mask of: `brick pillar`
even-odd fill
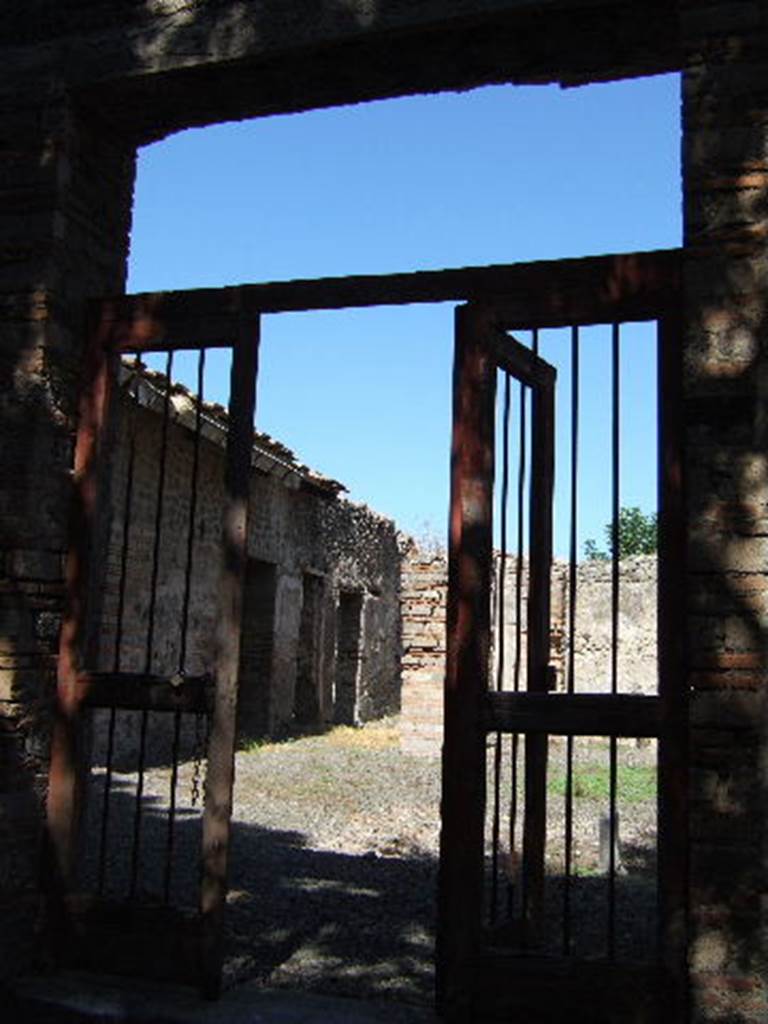
[[[768,611],[768,184],[768,16],[762,3],[687,2],[682,5],[682,29],[688,50],[684,89],[685,242],[689,249],[686,264],[685,410],[688,526],[688,659],[691,694],[691,833],[690,860],[692,1021],[751,1024],[768,1019],[766,956],[766,813],[768,809],[768,734],[766,726]]]
[[[401,748],[408,754],[439,754],[442,743],[443,717],[443,684],[445,673],[447,562],[445,554],[422,552],[417,548],[410,548],[404,556],[401,579],[402,651],[402,681],[400,735]]]
[[[0,919],[0,981],[28,959],[36,906],[37,856],[45,785],[48,731],[62,599],[62,576],[75,403],[85,298],[123,289],[134,172],[134,149],[111,138],[105,128],[87,124],[73,109],[66,97],[51,89],[45,97],[0,95],[0,446]]]

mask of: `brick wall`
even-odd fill
[[[415,546],[406,550],[402,571],[402,687],[400,733],[402,749],[409,753],[428,754],[439,751],[442,740],[442,691],[445,667],[447,564],[445,557],[438,553],[420,552]]]
[[[683,95],[684,138],[686,279],[685,402],[688,542],[687,655],[691,693],[690,952],[693,1021],[741,1023],[768,1020],[767,956],[768,912],[766,809],[768,802],[766,710],[768,599],[768,420],[766,414],[768,331],[768,13],[763,3],[684,3],[682,20],[688,52]]]
[[[72,451],[75,387],[79,372],[85,297],[123,289],[134,172],[133,147],[78,111],[52,72],[27,81],[20,93],[0,89],[0,415],[0,783],[0,979],[36,958],[35,927],[40,922],[37,883],[51,709],[63,596],[62,575]]]
[[[403,566],[402,603],[403,633],[401,747],[409,753],[435,754],[442,743],[442,710],[445,649],[445,607],[447,588],[447,564],[444,554],[420,552],[416,546],[408,548]],[[656,558],[639,556],[621,561],[619,601],[619,649],[618,668],[620,693],[657,693]],[[573,640],[574,662],[574,685],[577,692],[609,692],[611,684],[610,659],[612,631],[611,608],[611,563],[597,561],[579,563],[576,578],[577,598]],[[567,562],[555,561],[552,571],[551,663],[557,670],[558,688],[567,688],[569,603]],[[517,587],[516,560],[509,557],[504,577],[504,689],[514,688],[514,665],[517,640],[516,597]],[[525,687],[526,627],[523,619],[520,630],[521,686]],[[494,630],[493,675],[495,681],[500,648],[498,628]],[[527,594],[527,573],[521,573],[523,616]],[[497,595],[493,597],[493,616],[496,621],[500,612]],[[498,562],[493,576],[498,590]]]
[[[34,809],[44,786],[46,735],[61,597],[61,567],[71,449],[71,431],[84,299],[122,289],[127,251],[134,144],[191,124],[435,88],[459,88],[494,80],[581,82],[685,66],[686,373],[687,519],[689,539],[687,678],[692,695],[691,956],[695,1021],[753,1024],[766,1020],[766,781],[765,634],[768,600],[764,574],[766,525],[766,210],[768,70],[765,5],[757,0],[681,0],[676,4],[633,2],[526,4],[509,2],[341,5],[326,18],[303,2],[273,6],[261,20],[244,18],[242,3],[121,4],[83,0],[64,5],[10,0],[0,31],[0,424],[0,514],[3,582],[0,588],[2,739],[0,747],[0,912],[5,927],[0,972],[27,961],[33,918],[18,871],[31,878],[39,829]],[[441,22],[447,11],[457,18],[449,33]]]

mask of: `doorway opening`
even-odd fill
[[[359,723],[358,714],[359,686],[361,663],[361,646],[363,619],[363,598],[361,594],[345,592],[340,592],[337,615],[336,672],[334,710],[334,719],[338,724],[355,725]]]
[[[232,704],[238,670],[246,680],[271,680],[269,701],[255,692],[242,704],[254,733],[241,741],[246,753],[265,767],[264,773],[252,777],[248,786],[235,794],[231,886],[228,909],[232,911],[225,940],[229,945],[228,980],[259,974],[278,983],[337,988],[356,994],[386,993],[405,998],[430,998],[434,903],[432,893],[436,860],[434,852],[438,800],[436,771],[416,767],[409,787],[399,790],[399,774],[393,770],[388,746],[373,763],[387,786],[387,799],[377,798],[372,809],[356,803],[364,770],[347,750],[337,761],[340,774],[331,780],[332,804],[349,804],[353,815],[359,812],[374,838],[366,845],[368,873],[356,878],[347,850],[323,849],[313,861],[303,857],[315,841],[307,826],[307,807],[316,807],[326,782],[326,768],[309,744],[305,777],[312,783],[294,807],[287,798],[288,780],[296,777],[289,760],[297,745],[264,743],[262,734],[292,726],[326,725],[334,720],[335,696],[343,695],[341,716],[352,721],[365,717],[369,694],[360,680],[360,664],[370,667],[371,658],[358,659],[356,687],[338,673],[339,652],[350,667],[355,661],[347,636],[352,630],[339,630],[337,621],[358,622],[358,651],[376,631],[369,628],[368,609],[374,610],[383,630],[392,629],[385,619],[386,596],[380,591],[342,590],[331,581],[322,560],[305,559],[285,572],[279,555],[280,535],[272,536],[274,524],[280,521],[279,508],[289,490],[300,496],[301,513],[293,517],[311,535],[319,523],[310,507],[310,496],[329,502],[334,497],[335,475],[348,480],[347,469],[330,467],[323,456],[312,454],[307,445],[278,429],[278,441],[268,437],[248,455],[248,469],[219,471],[218,481],[235,521],[242,512],[244,481],[252,471],[262,479],[264,499],[254,505],[254,529],[271,535],[258,557],[236,546],[234,535],[196,525],[197,512],[187,499],[169,513],[169,532],[188,554],[177,579],[190,578],[189,590],[194,593],[198,547],[226,548],[225,566],[243,558],[245,630],[230,617],[222,639],[209,587],[206,607],[199,611],[198,622],[207,638],[194,647],[203,668],[194,674],[179,653],[186,645],[187,625],[195,619],[194,600],[187,602],[191,609],[177,640],[165,648],[169,669],[156,647],[164,632],[159,627],[163,612],[176,607],[161,559],[154,571],[153,541],[149,539],[145,560],[155,581],[143,589],[152,596],[136,613],[150,640],[138,642],[142,652],[134,672],[156,705],[139,707],[132,692],[115,708],[115,687],[104,690],[96,672],[91,674],[90,702],[106,722],[106,744],[97,797],[87,805],[96,815],[93,834],[109,835],[113,824],[98,823],[99,806],[108,819],[119,802],[115,795],[123,784],[118,767],[110,762],[109,747],[115,750],[114,720],[129,714],[136,718],[139,756],[126,787],[126,848],[133,851],[128,872],[130,896],[138,899],[150,894],[150,903],[166,912],[175,899],[172,879],[165,893],[141,868],[150,832],[168,855],[160,864],[172,863],[183,834],[204,851],[206,928],[214,928],[215,941],[204,935],[211,958],[206,964],[206,983],[210,990],[221,984],[222,972],[220,934],[224,899],[221,849],[226,850],[231,811],[225,762],[228,746],[235,739],[224,705]],[[251,161],[225,158],[222,142],[248,130],[248,126],[228,126],[206,131],[210,139],[217,134],[218,144],[212,145],[218,168],[245,168],[250,200],[237,200],[232,180],[219,185],[220,194],[226,198],[225,209],[218,208],[216,218],[227,234],[217,245],[214,224],[186,215],[190,207],[203,211],[212,208],[207,199],[179,202],[178,189],[190,187],[192,168],[206,168],[206,160],[195,158],[188,146],[197,133],[188,133],[177,140],[183,174],[165,169],[159,172],[174,189],[173,197],[158,193],[137,204],[133,246],[132,288],[176,288],[241,279],[277,279],[290,276],[413,268],[526,258],[643,247],[648,222],[631,216],[642,205],[626,201],[628,180],[641,190],[652,180],[648,154],[662,151],[657,142],[644,141],[639,116],[633,127],[632,147],[625,158],[633,174],[616,174],[616,131],[598,131],[595,152],[599,154],[610,140],[610,158],[598,161],[602,167],[613,167],[615,208],[608,209],[609,187],[596,186],[593,174],[577,180],[572,152],[587,149],[581,136],[561,153],[539,161],[528,160],[532,147],[545,153],[550,142],[565,136],[546,127],[546,119],[538,115],[542,128],[516,121],[516,114],[505,103],[512,91],[489,90],[463,97],[415,97],[413,106],[429,106],[437,115],[419,123],[403,117],[412,136],[404,141],[394,131],[399,102],[356,109],[348,114],[353,119],[384,110],[384,119],[367,132],[378,144],[367,149],[400,153],[399,173],[384,172],[381,179],[354,162],[361,151],[359,127],[352,144],[343,150],[329,139],[327,119],[344,112],[329,111],[302,115],[301,122],[318,125],[313,159],[296,160],[293,146],[284,147],[289,166],[278,172],[288,184],[287,206],[298,208],[297,196],[308,197],[309,205],[296,222],[270,219],[287,205],[274,202],[275,190],[265,185],[257,194],[268,197],[268,209],[260,208],[261,222],[245,226],[245,212],[255,208]],[[402,663],[413,677],[411,712],[425,716],[418,729],[411,730],[415,748],[428,748],[427,758],[413,764],[427,765],[440,742],[439,693],[445,657],[445,614],[447,582],[443,553],[430,541],[443,535],[446,482],[437,487],[425,476],[411,484],[415,493],[438,494],[441,511],[435,516],[427,513],[426,541],[407,566],[401,606],[404,612]],[[217,395],[206,387],[206,404],[193,376],[185,382],[192,397],[170,383],[177,378],[160,366],[153,368],[148,352],[139,353],[152,371],[165,376],[165,384],[157,380],[156,411],[172,432],[181,414],[177,406],[187,402],[191,418],[178,448],[206,453],[218,422],[220,436],[223,421],[212,405],[227,402],[228,385]],[[326,225],[319,221],[320,212],[334,207],[327,200],[327,186],[346,164],[357,168],[343,190],[361,230],[364,252],[339,230],[338,216]],[[442,190],[447,170],[457,165],[456,114],[459,107],[469,107],[478,97],[482,116],[473,118],[482,132],[475,146],[463,144],[461,153],[482,152],[481,169],[461,163],[458,181]],[[660,179],[667,184],[668,217],[663,214],[652,229],[647,247],[679,242],[679,198],[674,156],[662,166]],[[382,920],[381,907],[397,904],[400,893],[407,908],[389,929],[390,967],[374,945],[366,947],[357,941],[362,921],[365,928]],[[155,790],[146,773],[151,769],[146,738],[154,735],[157,715],[171,723],[162,779]],[[279,285],[270,304],[258,298],[245,309],[244,319],[252,328],[260,315],[280,311],[283,323],[291,319],[287,309],[312,309],[318,303],[300,298],[295,306],[281,304]],[[395,211],[384,215],[395,228],[395,244],[386,244],[374,216],[385,206],[379,199],[388,194],[404,197],[410,183],[415,185]],[[261,140],[263,150],[276,157],[280,136],[298,119],[276,118],[259,122],[267,133]],[[462,284],[451,300],[477,298],[477,292],[496,294],[506,286],[492,277],[479,285],[459,270]],[[165,499],[157,503],[157,492],[173,492],[173,473],[166,484],[160,485],[165,459],[158,459],[146,492],[150,509],[162,505],[165,518]],[[485,168],[529,167],[532,178],[511,189],[508,181],[488,181]],[[426,818],[416,818],[415,837],[404,838],[398,815],[414,794]],[[401,383],[413,373],[412,360],[421,339],[412,345],[400,345],[395,360],[388,352],[387,359],[396,365]],[[316,955],[310,969],[300,943],[306,919],[297,913],[295,926],[282,923],[293,915],[286,908],[311,909],[311,930],[303,932]],[[191,938],[188,944],[178,943],[180,977],[198,936],[186,917],[176,931]],[[134,536],[126,528],[115,564],[126,564],[126,575],[137,556]],[[201,349],[212,341],[202,336],[204,320],[191,317],[181,323],[178,337],[196,333]],[[417,288],[418,298],[400,296],[401,302],[445,301],[445,295],[422,282]],[[261,793],[273,817],[257,821],[253,802],[239,800],[246,789],[251,795]],[[161,250],[157,243],[156,223],[167,225],[162,236],[180,246],[185,258]],[[243,325],[235,319],[213,341],[218,346],[226,335],[235,352],[242,348],[232,341]],[[393,405],[402,409],[426,404],[422,394],[413,399],[396,390]],[[567,104],[578,105],[586,97],[614,87],[602,86],[568,93]],[[236,257],[236,266],[211,269],[210,254],[215,251]],[[201,815],[200,788],[208,760],[210,801]],[[425,122],[443,128],[441,141],[435,146],[423,135]],[[348,282],[339,305],[356,306],[355,289],[366,286]],[[122,635],[115,649],[128,641],[124,610],[110,624]],[[616,866],[616,815],[608,837],[608,862]],[[431,418],[440,424],[437,451],[444,451],[448,414]],[[124,609],[130,588],[121,583],[115,589],[113,605]],[[582,200],[594,187],[600,194],[599,217]],[[238,647],[242,643],[235,665],[217,661],[220,651]],[[233,422],[248,407],[248,397],[239,392],[233,410]],[[328,908],[345,908],[347,926],[328,919]],[[320,436],[329,416],[315,416],[308,433]],[[390,438],[390,449],[407,453],[417,430],[408,441]],[[553,94],[551,90],[523,90],[531,104]],[[499,640],[516,627],[498,618],[496,653]],[[373,374],[358,391],[373,395],[380,380]],[[601,519],[583,541],[593,536],[598,548],[605,519]],[[183,212],[182,219],[169,227],[163,215],[175,209]],[[221,688],[211,682],[216,675],[225,680],[226,699],[216,704]],[[342,432],[336,427],[336,437],[326,437],[325,451],[336,449]],[[534,178],[544,181],[544,193],[537,202],[532,191]],[[162,151],[158,146],[141,157],[147,168]],[[308,375],[298,372],[299,363],[288,369],[295,385]],[[563,603],[564,622],[582,603]],[[441,156],[432,169],[421,156],[433,151]],[[571,119],[571,127],[595,124],[583,115]],[[111,674],[124,677],[128,666],[119,659]],[[327,477],[308,471],[303,459],[331,474]],[[100,856],[95,871],[108,872],[110,859]],[[561,627],[561,647],[567,660],[568,630]],[[201,489],[188,484],[190,474],[179,485],[188,495]],[[319,158],[332,153],[330,179]],[[313,256],[325,261],[329,255],[343,263],[312,265]],[[224,588],[231,599],[237,588],[231,574]],[[267,236],[271,244],[250,248],[251,240]],[[622,223],[626,237],[610,237],[611,229]],[[230,451],[245,451],[242,431]],[[436,382],[437,392],[447,397],[447,379]],[[310,196],[309,180],[320,184],[319,197]],[[188,798],[176,794],[180,778],[188,788]],[[678,127],[670,120],[668,135],[676,143]],[[194,914],[195,884],[185,908]],[[563,186],[563,166],[568,166],[571,189]],[[263,860],[255,862],[249,852],[257,848],[264,852]],[[290,755],[283,767],[278,767],[277,751]],[[199,251],[204,262],[195,268],[190,256]],[[374,703],[371,717],[377,717],[386,705]],[[227,728],[207,728],[215,720],[228,722]],[[503,555],[496,563],[511,568],[513,563]],[[259,157],[259,168],[279,163]],[[505,853],[499,846],[495,854],[497,868]],[[168,959],[152,947],[157,964]],[[438,248],[428,252],[423,246],[426,238]],[[653,90],[662,80],[638,84]],[[302,460],[293,458],[288,445],[301,452]],[[156,914],[139,923],[143,927],[158,919]],[[518,149],[509,150],[508,140],[518,140]],[[380,465],[379,456],[368,453],[370,462]],[[132,932],[127,944],[141,945]],[[63,819],[69,814],[65,801],[60,810]],[[646,127],[659,118],[641,118]],[[379,504],[369,492],[358,495]],[[647,108],[641,99],[637,105],[638,114]],[[357,416],[357,423],[366,421],[365,410]],[[311,381],[318,391],[322,375]],[[451,332],[444,332],[447,353]],[[497,201],[500,194],[509,198],[503,205]],[[96,726],[97,736],[105,736],[102,726]],[[276,262],[267,262],[266,254],[274,254]],[[526,215],[535,214],[534,220],[523,223]],[[210,172],[202,172],[209,188]],[[497,601],[504,590],[503,583],[497,590]],[[325,837],[332,845],[332,827]],[[315,173],[307,176],[306,166],[312,166]],[[620,119],[627,121],[624,103]],[[154,247],[152,256],[142,245]],[[144,382],[135,391],[147,391]],[[286,285],[283,298],[294,286]],[[510,130],[498,131],[501,122]],[[126,509],[134,501],[126,496]],[[298,255],[309,263],[298,264]],[[195,856],[184,857],[193,865]],[[576,678],[565,673],[562,680]]]
[[[346,942],[354,938],[359,952],[366,951],[366,979],[375,988],[387,988],[393,976],[382,977],[380,952],[360,941],[361,916],[368,905],[372,935],[377,934],[384,896],[397,888],[407,878],[417,892],[431,892],[424,886],[425,874],[434,876],[435,860],[420,854],[422,835],[405,855],[399,826],[396,834],[381,835],[382,824],[396,821],[402,810],[403,792],[397,790],[398,772],[393,771],[387,755],[378,758],[379,774],[385,786],[373,802],[372,827],[378,833],[381,872],[378,863],[374,878],[367,869],[362,893],[353,878],[350,879],[350,861],[340,851],[329,858],[321,843],[318,856],[306,861],[305,852],[313,852],[308,825],[308,807],[317,807],[327,775],[311,747],[309,770],[301,773],[304,803],[291,808],[286,785],[274,782],[280,778],[275,748],[257,747],[258,767],[267,773],[244,788],[249,797],[261,793],[260,803],[273,785],[275,816],[263,822],[255,818],[253,806],[243,807],[235,793],[234,820],[230,820],[231,769],[234,740],[236,697],[242,647],[243,625],[236,596],[250,579],[253,595],[275,609],[274,636],[294,637],[293,682],[296,680],[299,640],[302,632],[303,577],[285,573],[271,585],[272,571],[253,563],[249,574],[248,559],[257,556],[250,550],[251,527],[256,533],[268,525],[272,543],[283,543],[285,538],[282,529],[275,529],[274,503],[285,500],[289,491],[297,491],[301,514],[295,518],[314,536],[322,522],[321,508],[339,510],[335,503],[335,482],[314,474],[295,460],[285,448],[253,433],[252,409],[254,408],[255,347],[250,336],[237,334],[241,340],[234,346],[231,378],[234,395],[228,416],[190,397],[188,390],[173,383],[170,365],[174,350],[165,357],[167,371],[160,380],[144,367],[113,360],[109,345],[104,350],[104,332],[97,338],[93,366],[95,374],[109,373],[115,366],[126,375],[126,401],[131,409],[140,405],[142,396],[147,408],[157,405],[161,439],[151,508],[161,509],[151,531],[151,584],[145,593],[147,613],[136,616],[149,662],[138,672],[91,670],[77,681],[78,691],[85,696],[84,707],[106,708],[111,714],[126,706],[140,711],[147,728],[142,726],[142,735],[149,733],[150,716],[158,712],[175,725],[188,711],[210,721],[205,804],[201,824],[204,869],[203,899],[219,901],[216,916],[202,917],[203,928],[221,920],[225,894],[219,858],[234,827],[231,883],[228,918],[231,924],[247,922],[245,933],[236,928],[229,938],[235,942],[235,955],[223,976],[221,959],[209,962],[211,984],[254,973],[267,975],[291,985],[294,982],[293,967],[304,962],[292,928],[288,933],[274,924],[284,918],[275,905],[271,922],[254,916],[267,907],[261,896],[268,887],[275,900],[292,899],[304,909],[299,893],[314,894],[304,902],[309,910],[333,907],[333,920],[325,920],[315,938],[321,960],[327,958],[336,985],[360,984],[361,973]],[[241,293],[241,302],[252,303],[252,308],[273,312],[286,305],[317,303],[317,294],[327,294],[334,302],[342,303],[354,296],[354,302],[387,302],[445,300],[454,294],[467,300],[456,313],[460,321],[476,309],[495,311],[502,299],[492,297],[505,293],[508,296],[500,314],[503,323],[526,326],[530,318],[571,326],[578,352],[578,323],[588,316],[588,322],[605,322],[606,319],[620,325],[633,319],[645,319],[660,304],[666,309],[676,296],[678,253],[636,254],[630,257],[607,257],[586,261],[563,261],[557,264],[524,265],[522,267],[481,268],[399,278],[368,279],[357,281],[295,283],[289,286],[270,286]],[[484,876],[484,825],[487,804],[484,798],[462,809],[462,800],[470,791],[482,794],[486,776],[486,736],[523,735],[527,777],[533,772],[528,766],[547,763],[535,753],[529,756],[529,734],[592,735],[585,731],[585,720],[613,743],[614,736],[660,736],[658,703],[666,694],[660,689],[659,696],[567,692],[550,696],[551,665],[530,663],[531,650],[542,653],[541,631],[551,632],[549,604],[543,614],[543,582],[549,600],[552,573],[550,572],[551,540],[548,548],[531,541],[527,550],[531,569],[538,565],[538,590],[533,587],[533,576],[528,580],[528,681],[535,680],[534,693],[483,689],[483,700],[476,700],[477,692],[459,719],[453,718],[453,731],[446,732],[446,770],[443,783],[448,787],[443,795],[444,832],[442,858],[449,878],[456,850],[472,851],[481,881]],[[232,439],[226,447],[227,469],[223,476],[228,505],[216,541],[223,554],[224,589],[215,636],[226,639],[216,643],[213,681],[202,675],[192,676],[186,670],[187,651],[204,656],[207,650],[204,641],[189,630],[196,608],[191,596],[195,593],[195,574],[189,566],[202,565],[198,548],[211,540],[212,529],[198,513],[206,501],[222,508],[212,493],[201,493],[198,487],[208,446],[224,427]],[[146,900],[148,880],[174,864],[173,845],[186,823],[183,821],[185,809],[177,800],[180,760],[178,747],[172,747],[170,770],[170,804],[158,796],[148,784],[147,764],[140,764],[134,800],[133,863],[128,893],[132,902]],[[491,568],[493,564],[493,530],[469,531],[479,544],[481,537],[485,553],[469,551],[472,567],[457,576],[453,560],[447,598],[449,643],[456,643],[456,622],[452,617],[461,588],[470,585],[467,607],[477,608],[477,627],[461,634],[471,647],[484,641],[490,643],[491,623]],[[130,548],[132,538],[142,535],[142,515],[138,513],[147,492],[137,475],[137,455],[148,451],[128,441],[126,449],[134,454],[134,470],[126,475],[123,506],[129,511],[116,535],[118,539],[117,558],[111,560],[119,566],[118,608],[125,593],[124,578],[136,552]],[[110,306],[108,316],[115,318],[106,335],[116,339],[117,351],[131,351],[132,347],[155,345],[145,299],[125,299],[125,308]],[[413,918],[412,889],[406,919],[399,919],[398,934],[402,942],[402,955],[414,960],[420,950],[422,967],[405,976],[400,963],[397,993],[404,995],[402,981],[413,984],[418,992],[429,981],[429,937]],[[478,449],[470,432],[465,441],[454,431],[453,471],[463,485],[493,481],[493,459],[482,445]],[[160,348],[169,322],[182,311],[185,325],[198,323],[209,325],[216,318],[215,307],[207,315],[190,308],[196,301],[210,302],[210,293],[184,296],[174,313],[175,297],[163,299],[167,311],[155,303],[151,316],[156,318]],[[158,629],[160,607],[170,608],[175,600],[170,592],[165,593],[175,574],[168,568],[167,578],[161,571],[165,550],[187,552],[176,575],[181,585],[181,630],[172,631],[173,642]],[[466,967],[462,946],[452,952],[445,944],[452,934],[476,940],[475,931],[456,930],[455,902],[463,887],[443,888],[443,951],[440,962],[449,965],[453,955],[459,976]],[[173,493],[174,470],[169,446],[171,432],[179,428],[189,444],[191,440],[191,457],[188,472],[183,474],[185,500],[165,502]],[[341,793],[355,812],[361,808],[354,803],[362,791],[360,766],[337,759],[343,775],[332,786],[332,800],[337,804]],[[456,378],[456,407],[466,415],[486,408],[459,374]],[[160,913],[164,920],[186,922],[186,933],[192,945],[195,932],[187,917],[176,917],[177,908],[170,891],[152,913]],[[451,820],[482,822],[475,846],[464,841],[463,823],[458,848],[453,846]],[[454,505],[450,537],[454,538],[457,525],[478,514],[477,496]],[[155,819],[155,832],[167,836],[158,860],[154,855],[146,871],[143,868],[147,854],[148,821]],[[514,350],[523,367],[533,358],[543,361],[533,350],[506,335],[500,335],[500,351]],[[252,523],[245,528],[251,485],[262,478],[269,499],[258,506]],[[616,813],[611,813],[609,823],[608,868],[611,875],[616,873]],[[531,792],[526,788],[526,832],[530,831],[528,822],[541,819],[545,803],[541,798],[530,803]],[[260,863],[238,854],[238,849],[271,851],[272,857],[260,864],[266,873],[254,890]],[[463,475],[467,456],[483,455],[483,474],[475,479],[471,473]],[[471,912],[474,921],[486,905],[482,882],[470,905],[461,912]],[[534,501],[535,483],[547,476],[535,455],[530,470],[530,501]],[[471,688],[487,684],[487,661],[462,679],[468,679]],[[452,791],[452,786],[469,772],[478,771],[477,789]],[[519,438],[530,432],[530,452],[537,452],[535,419],[528,427],[523,416]],[[526,714],[550,715],[558,708],[550,727],[532,725]],[[295,688],[283,687],[279,701],[295,709]],[[372,525],[360,507],[350,506],[346,514],[368,526]],[[131,645],[124,621],[119,617],[112,625],[122,640]],[[451,673],[457,664],[448,651],[449,696],[447,707],[452,714]],[[673,552],[670,552],[670,529],[662,531],[669,566],[675,566]],[[297,773],[289,744],[284,780]],[[132,341],[131,326],[139,312],[142,333],[139,341]],[[359,622],[363,601],[351,602],[345,610],[356,612],[350,617]],[[527,697],[543,696],[556,703],[540,708]],[[110,782],[120,786],[108,767],[104,782],[104,795],[110,791]],[[370,607],[381,608],[384,589],[379,585]],[[125,940],[134,951],[143,949],[134,934],[126,934]],[[546,516],[530,514],[529,525],[540,529]],[[668,631],[659,647],[666,657],[672,649]],[[493,406],[484,430],[492,432],[497,421]],[[221,325],[222,337],[233,327],[229,311]],[[340,927],[339,915],[346,903],[350,913],[349,921]],[[139,929],[153,917],[134,916],[131,919]],[[507,558],[503,541],[498,563],[506,568]],[[665,662],[660,678],[670,680],[669,661]],[[668,777],[661,777],[659,792],[668,792]],[[659,617],[667,632],[672,621],[670,615]],[[434,835],[436,809],[427,814]],[[192,767],[193,779],[198,768],[204,768],[198,756]],[[110,390],[91,389],[87,395],[109,394]],[[218,949],[224,951],[223,933],[217,933]],[[239,333],[242,330],[242,313],[235,313]],[[483,750],[483,762],[476,764],[477,750]],[[530,382],[537,383],[535,371],[527,372]],[[273,667],[280,660],[284,669],[287,662],[272,655]],[[670,766],[669,758],[660,761],[666,773]],[[540,638],[535,643],[532,628],[535,623]],[[89,578],[86,572],[75,577],[81,583]],[[89,444],[90,435],[84,434],[79,444]],[[204,347],[198,359],[198,368],[204,363]],[[659,463],[669,466],[669,451]],[[669,833],[664,853],[669,863]],[[331,981],[323,968],[322,985]],[[502,470],[501,478],[510,479],[509,469]],[[530,871],[530,851],[523,852]],[[392,943],[392,931],[387,929],[385,939]],[[478,725],[477,712],[487,705]],[[94,409],[95,420],[87,419],[85,423],[101,422]],[[337,834],[336,822],[330,818],[333,833]],[[531,309],[544,309],[542,314],[531,314]],[[668,504],[663,507],[669,527]],[[506,628],[499,629],[499,638],[505,637]],[[548,683],[540,695],[535,688]],[[595,282],[610,281],[610,288]],[[361,636],[369,636],[368,623]],[[285,683],[285,673],[281,670],[281,686]],[[505,594],[503,586],[498,591],[498,598]],[[74,539],[82,545],[82,533]],[[669,585],[662,591],[669,597]],[[475,747],[477,736],[483,743]],[[65,819],[69,829],[74,822]],[[102,531],[95,531],[94,536],[102,536]],[[316,504],[321,491],[322,503]]]

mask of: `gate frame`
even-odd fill
[[[645,309],[636,293],[628,310],[622,292],[606,281],[587,281],[583,301],[569,310],[535,294],[525,315],[504,300],[470,304],[457,314],[447,628],[438,966],[438,1005],[449,1020],[462,1021],[491,1013],[493,1020],[538,1008],[549,1022],[571,1019],[574,1005],[602,990],[605,1000],[620,1005],[648,984],[661,993],[663,1019],[684,1020],[687,1001],[685,978],[687,930],[687,706],[683,670],[683,477],[681,417],[682,375],[678,268],[671,268],[672,295],[650,295]],[[658,694],[654,696],[586,694],[546,695],[546,684],[534,674],[532,692],[492,692],[489,679],[491,535],[494,451],[493,399],[497,366],[505,370],[494,333],[629,322],[635,319],[657,323],[657,380],[659,435],[657,480],[659,517],[658,583]],[[658,738],[658,812],[659,964],[655,965],[524,955],[483,945],[482,928],[486,737],[494,733],[518,733],[538,741],[548,733],[570,735],[654,736]],[[538,773],[533,765],[538,798],[546,768]],[[538,868],[534,850],[531,867],[535,884]],[[537,641],[546,646],[547,627]],[[467,402],[467,392],[476,394],[476,403]],[[546,1004],[549,990],[558,1005]],[[531,831],[539,833],[542,822],[536,820]],[[547,563],[548,551],[540,550],[538,556]]]
[[[233,780],[233,748],[242,591],[247,539],[247,502],[260,316],[269,313],[420,303],[483,301],[502,306],[510,323],[526,328],[660,318],[664,312],[665,359],[660,369],[660,513],[662,544],[659,553],[660,679],[670,696],[681,678],[682,482],[680,411],[681,368],[679,343],[681,250],[672,250],[390,275],[334,278],[112,297],[91,302],[84,384],[79,410],[69,548],[66,575],[66,606],[61,635],[48,804],[48,848],[43,871],[56,948],[61,955],[73,935],[70,901],[75,876],[81,788],[87,769],[77,745],[81,712],[100,681],[83,669],[89,588],[89,551],[97,519],[97,503],[103,484],[106,424],[109,420],[109,361],[123,352],[231,347],[234,355],[230,397],[232,442],[227,448],[228,513],[225,517],[226,568],[219,590],[219,635],[222,651],[216,670],[215,714],[206,787],[206,815],[210,798],[218,813],[204,827],[203,858],[207,874],[201,895],[202,942],[201,977],[204,994],[217,996],[221,980],[221,923],[224,910]],[[660,819],[671,824],[665,847],[674,851],[665,869],[674,881],[665,897],[675,919],[674,963],[685,962],[685,830],[687,819],[686,751],[681,745],[677,764],[660,765],[660,786],[668,795]],[[461,824],[454,812],[444,806],[445,857],[441,853],[441,946],[456,922],[446,924],[444,908],[450,903],[449,879],[458,893],[459,881],[450,870],[451,844],[462,843]],[[678,694],[664,726],[670,736],[684,736],[685,699]],[[462,770],[462,761],[444,752],[443,780]],[[438,949],[438,977],[448,969]]]
[[[65,566],[65,607],[59,645],[56,702],[49,773],[44,881],[53,946],[69,960],[99,961],[99,934],[109,935],[117,928],[162,928],[169,933],[164,939],[174,980],[196,981],[207,998],[219,996],[222,966],[221,927],[225,899],[234,771],[235,724],[250,482],[260,330],[259,314],[232,309],[225,334],[204,341],[181,335],[179,342],[168,342],[140,328],[126,337],[111,316],[111,301],[92,303],[75,447],[68,548]],[[171,679],[142,673],[96,673],[87,670],[95,626],[90,617],[99,584],[93,562],[99,527],[99,503],[108,477],[114,421],[113,408],[117,363],[122,353],[199,349],[204,347],[232,349],[222,528],[222,566],[216,596],[215,650],[212,701],[206,676],[185,678],[183,687],[177,688]],[[130,915],[117,921],[101,899],[96,907],[82,907],[76,888],[77,862],[86,778],[88,772],[81,725],[83,708],[114,707],[211,713],[202,830],[199,928],[163,909],[160,919],[136,920]]]

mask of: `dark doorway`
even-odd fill
[[[249,559],[247,563],[243,603],[243,625],[241,655],[239,713],[239,730],[242,737],[259,735],[269,730],[271,699],[272,663],[274,648],[276,593],[276,565],[254,559]]]
[[[299,633],[294,712],[295,722],[301,726],[319,725],[320,716],[320,690],[323,660],[323,620],[322,615],[324,584],[322,577],[306,572],[303,576],[303,597]]]
[[[335,721],[339,724],[353,725],[357,723],[361,656],[361,638],[363,595],[358,593],[340,592],[337,613],[337,657],[336,670]]]

